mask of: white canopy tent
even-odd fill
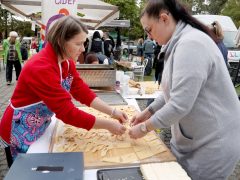
[[[99,0],[76,0],[77,2],[77,13],[81,16],[78,16],[81,20],[83,23],[96,29],[106,24],[119,17],[119,12],[118,7],[104,2]],[[36,18],[35,14],[42,12],[42,1],[50,1],[48,0],[0,0],[3,7],[5,8],[14,14],[18,15],[19,16],[31,18],[31,19],[36,21],[39,24],[41,24],[41,20]]]

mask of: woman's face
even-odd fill
[[[163,13],[160,13],[158,18],[152,17],[150,17],[146,14],[145,13],[141,19],[141,23],[144,30],[147,34],[149,38],[155,40],[160,45],[165,45],[170,39],[175,29],[176,25],[175,21],[174,20],[170,15],[170,14],[166,12],[161,12]]]
[[[83,52],[85,51],[84,44],[85,40],[86,42],[87,34],[84,32],[82,32],[78,34],[73,37],[73,38],[66,42],[65,47],[67,54],[68,55],[64,55],[66,59],[67,58],[72,58],[73,60],[77,60],[79,55]]]
[[[16,40],[16,37],[12,36],[11,36],[9,41],[10,41],[11,44],[14,44]]]

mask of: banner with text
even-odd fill
[[[71,15],[76,16],[77,14],[77,0],[42,0],[42,22],[43,24],[41,30],[42,30],[41,35],[42,33],[42,39],[44,39],[46,28],[48,28],[47,26],[52,24],[52,22],[59,18],[62,15]]]

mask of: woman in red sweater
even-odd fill
[[[0,125],[0,144],[5,145],[9,166],[11,165],[11,161],[16,157],[18,153],[26,153],[30,145],[38,139],[43,134],[50,123],[52,115],[55,113],[57,118],[62,120],[64,123],[89,130],[92,128],[106,129],[115,134],[120,135],[124,133],[126,129],[121,123],[126,122],[127,118],[126,114],[111,107],[97,97],[82,80],[76,70],[74,62],[77,58],[84,50],[84,44],[88,32],[85,26],[77,19],[71,16],[67,16],[59,19],[52,27],[46,37],[48,42],[45,48],[36,55],[31,58],[25,65],[21,73],[9,105],[6,110],[2,118]],[[97,118],[92,115],[80,110],[74,106],[71,100],[72,97],[84,104],[109,115],[120,121],[114,121]]]

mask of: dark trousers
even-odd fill
[[[16,75],[16,79],[17,81],[20,74],[21,70],[22,69],[21,64],[19,60],[13,61],[11,61],[7,60],[6,71],[6,79],[7,83],[9,81],[11,82],[12,80],[12,76],[13,66],[15,67]]]
[[[9,169],[10,168],[13,162],[13,159],[11,154],[10,147],[9,146],[5,148],[5,152],[8,165]]]

